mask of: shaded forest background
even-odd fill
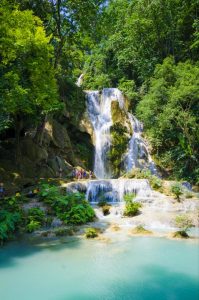
[[[105,87],[119,87],[131,103],[131,110],[144,124],[145,134],[151,145],[153,157],[158,165],[166,170],[170,178],[185,179],[195,183],[199,182],[199,156],[198,152],[199,136],[198,124],[199,98],[199,39],[198,0],[117,0],[107,1],[93,0],[2,0],[0,6],[0,71],[1,75],[0,84],[0,138],[3,142],[8,138],[13,137],[16,144],[13,159],[19,164],[22,155],[20,144],[24,134],[34,126],[36,130],[34,141],[41,147],[43,142],[42,133],[42,126],[46,119],[52,116],[59,116],[61,111],[67,110],[68,130],[74,132],[72,128],[77,124],[85,110],[85,99],[83,90],[94,89],[101,89]],[[83,74],[83,84],[81,88],[77,87],[75,83],[81,74]],[[73,164],[73,157],[68,160]]]

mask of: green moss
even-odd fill
[[[121,171],[123,156],[127,148],[127,147],[129,140],[128,135],[127,137],[126,127],[119,123],[115,123],[111,128],[112,145],[108,154],[108,158],[112,166],[113,170],[112,169],[114,176],[119,176]]]
[[[134,228],[131,232],[133,234],[152,234],[152,231],[145,229],[142,225],[138,225],[138,226]]]
[[[98,236],[98,232],[96,228],[94,228],[90,227],[92,228],[86,228],[85,230],[85,234],[86,238],[94,238]]]

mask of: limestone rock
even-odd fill
[[[93,143],[94,139],[94,132],[93,127],[89,119],[88,113],[86,111],[83,115],[81,120],[80,121],[79,125],[79,129],[81,132],[85,132],[89,134],[91,137]]]
[[[31,139],[29,138],[25,138],[21,143],[21,151],[23,156],[27,156],[29,159],[35,163],[39,162],[43,160],[46,161],[48,157],[48,153],[46,149],[42,147],[41,147],[37,144]]]
[[[131,124],[129,120],[129,118],[126,111],[125,110],[120,108],[119,106],[119,102],[115,101],[112,101],[111,105],[111,109],[113,124],[118,123],[122,124],[122,126],[126,128],[126,131],[129,136],[129,138],[132,134],[132,129]]]
[[[69,137],[66,128],[55,120],[53,119],[46,121],[45,128],[44,141],[45,141],[49,144],[51,141],[56,147],[61,148],[71,148],[70,138]]]

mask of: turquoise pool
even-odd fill
[[[0,300],[7,300],[85,300],[89,299],[110,300],[114,299],[123,300],[178,300],[199,300],[199,251],[198,244],[194,242],[169,240],[164,238],[140,237],[130,237],[125,240],[108,243],[93,240],[75,239],[51,241],[46,243],[30,244],[23,242],[19,242],[11,243],[0,249]]]

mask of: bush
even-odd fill
[[[175,219],[175,225],[179,228],[183,230],[181,231],[188,232],[186,231],[190,230],[190,228],[194,226],[191,219],[186,215],[178,215]]]
[[[182,195],[183,194],[182,187],[179,183],[176,183],[171,186],[171,191],[175,196],[178,201],[180,201],[180,195]]]
[[[45,213],[39,208],[30,208],[28,211],[28,218],[29,222],[32,221],[37,221],[41,223],[44,223],[45,221]]]
[[[136,194],[134,193],[128,193],[124,195],[124,200],[126,203],[130,202],[131,204],[132,200],[136,197]]]
[[[124,212],[124,216],[128,216],[131,217],[137,215],[139,211],[139,209],[141,206],[141,204],[137,202],[131,202],[130,204],[130,202],[126,204]]]
[[[90,205],[88,201],[86,201],[84,193],[69,193],[63,196],[61,189],[56,186],[51,186],[47,184],[43,184],[41,189],[40,196],[44,202],[50,205],[52,215],[53,211],[57,217],[62,220],[65,224],[74,225],[79,225],[84,224],[93,220],[95,216],[95,213],[93,209]]]
[[[154,175],[152,175],[149,179],[150,184],[153,189],[158,190],[162,187],[162,180],[156,176]]]
[[[38,194],[41,200],[50,205],[60,196],[61,192],[58,186],[46,184],[42,184],[40,187],[40,192]]]
[[[12,213],[5,210],[1,210],[0,213],[0,243],[3,244],[3,242],[11,237],[13,232],[15,231],[20,223],[21,219],[21,215],[18,212]]]
[[[57,199],[54,205],[54,208],[56,212],[57,217],[59,218],[67,224],[72,225],[79,225],[84,224],[93,220],[95,216],[95,213],[93,209],[90,205],[88,201],[85,200],[85,195],[81,193],[71,193],[64,196],[62,196]]]
[[[135,194],[131,193],[124,195],[124,199],[126,203],[124,212],[124,216],[131,216],[129,217],[137,215],[139,211],[139,209],[141,206],[141,204],[137,202],[133,202],[134,197],[135,199]]]
[[[98,236],[98,233],[96,229],[94,228],[86,228],[85,230],[85,234],[86,238],[94,238]]]
[[[27,232],[31,233],[36,230],[37,230],[41,227],[41,223],[37,221],[31,220],[30,222],[26,227]]]

